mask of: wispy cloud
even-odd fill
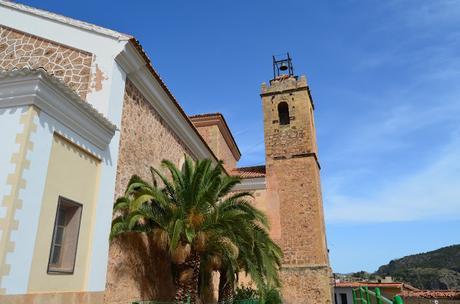
[[[455,88],[441,96],[439,100],[426,102],[429,95],[423,98],[418,93],[411,97],[405,94],[399,97],[393,96],[393,100],[401,100],[392,107],[376,117],[370,117],[358,128],[352,128],[340,142],[341,146],[332,149],[324,156],[334,167],[324,175],[324,184],[327,220],[331,222],[382,221],[400,221],[443,218],[460,218],[460,90]],[[396,163],[399,168],[398,173],[393,172],[385,174],[387,166]],[[410,167],[405,159],[416,164]],[[423,90],[421,94],[427,94],[428,90]],[[372,187],[367,188],[367,183],[371,183]]]
[[[359,124],[350,124],[347,130],[342,131],[343,138],[338,138],[335,144],[329,144],[321,159],[332,166],[323,176],[324,194],[327,221],[332,222],[376,222],[405,221],[429,219],[460,219],[460,89],[457,84],[460,73],[460,30],[458,22],[460,15],[460,1],[447,1],[388,1],[389,8],[399,12],[386,24],[380,26],[379,30],[393,32],[397,26],[410,38],[386,49],[364,55],[357,69],[362,71],[391,66],[396,81],[383,92],[361,92],[359,98],[368,99],[370,104],[377,105],[373,112],[359,118]]]
[[[442,149],[434,161],[421,166],[421,168],[404,176],[397,177],[387,182],[377,191],[366,198],[357,197],[348,194],[334,193],[328,193],[327,198],[329,202],[326,214],[329,221],[334,222],[357,222],[402,221],[426,219],[460,219],[460,132],[452,132],[452,141]]]

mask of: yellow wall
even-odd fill
[[[41,207],[39,223],[29,281],[28,292],[65,291],[80,291],[85,290],[91,249],[90,247],[96,207],[99,181],[100,161],[58,135],[54,135],[46,179],[45,189]],[[58,199],[60,195],[77,202],[83,205],[74,274],[48,274],[47,270]]]

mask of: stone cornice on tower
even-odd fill
[[[232,154],[237,162],[241,157],[241,153],[233,136],[230,129],[227,124],[224,117],[221,113],[207,113],[205,114],[201,114],[189,116],[190,119],[196,128],[213,125],[217,125],[220,131],[232,153]]]
[[[312,108],[314,109],[314,103],[311,94],[310,89],[307,82],[306,76],[302,75],[300,79],[296,76],[283,75],[271,80],[269,87],[265,82],[261,86],[261,91],[260,96],[262,97],[266,96],[270,96],[282,93],[290,93],[298,91],[306,90],[307,91]]]

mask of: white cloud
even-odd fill
[[[361,116],[359,126],[349,126],[347,130],[341,130],[342,138],[337,138],[335,144],[329,144],[322,158],[326,166],[336,166],[327,170],[323,177],[323,186],[326,215],[328,222],[383,222],[431,219],[460,219],[460,89],[456,83],[460,74],[460,56],[457,51],[460,46],[460,28],[457,23],[460,16],[460,1],[434,1],[411,3],[392,1],[393,9],[400,9],[401,23],[383,25],[381,29],[394,31],[394,26],[403,26],[408,33],[412,31],[415,35],[436,37],[440,31],[444,35],[442,40],[427,40],[419,47],[417,39],[405,41],[381,52],[363,56],[359,69],[371,69],[391,64],[404,70],[411,78],[400,83],[394,82],[390,89],[379,95],[374,92],[360,93],[360,99],[369,100],[369,104],[377,105],[376,110]],[[398,173],[378,175],[389,165],[398,164],[400,169]],[[456,30],[444,31],[455,19]],[[410,166],[403,162],[408,158],[419,164]],[[399,81],[397,68],[395,68],[395,80]],[[367,180],[370,175],[376,180]],[[421,157],[416,151],[426,155]],[[373,189],[365,189],[370,185]]]
[[[460,219],[460,132],[455,132],[453,136],[452,142],[445,146],[435,161],[425,166],[417,172],[410,175],[397,178],[385,184],[383,188],[366,199],[344,194],[332,193],[327,194],[328,203],[326,211],[327,220],[331,222],[378,222],[405,221],[425,219]]]

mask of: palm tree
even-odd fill
[[[239,249],[239,255],[237,261],[237,267],[227,263],[223,263],[223,267],[220,270],[219,295],[219,302],[226,303],[232,303],[234,291],[234,285],[240,272],[245,272],[255,284],[260,292],[270,289],[280,287],[279,270],[281,266],[282,252],[279,246],[270,238],[267,225],[260,225],[264,222],[248,222],[251,233],[251,238],[245,237],[234,240]]]
[[[136,231],[150,233],[161,248],[169,250],[174,266],[174,280],[177,288],[175,298],[176,302],[185,302],[189,296],[193,304],[199,302],[198,292],[201,261],[203,257],[207,258],[214,256],[235,265],[239,252],[236,242],[239,229],[239,238],[250,237],[249,231],[243,232],[243,228],[237,226],[242,224],[244,219],[265,223],[265,216],[244,200],[248,193],[230,193],[231,189],[240,182],[239,178],[225,175],[221,163],[214,166],[210,160],[198,160],[195,164],[187,157],[181,170],[169,161],[163,161],[162,166],[166,168],[170,177],[169,179],[157,169],[151,168],[153,183],[149,183],[136,176],[132,177],[129,183],[124,197],[119,198],[115,203],[111,234],[111,239],[126,231]],[[158,186],[155,176],[159,178],[163,186]]]
[[[244,256],[246,252],[260,246],[254,244],[260,241],[257,231],[261,229],[265,231],[263,227],[268,227],[268,222],[264,213],[257,209],[248,201],[244,198],[249,194],[244,193],[233,196],[218,203],[213,211],[208,218],[208,222],[204,226],[206,230],[212,231],[214,236],[223,238],[234,250],[228,250],[226,246],[220,246],[220,243],[211,239],[207,244],[206,250],[203,253],[203,266],[201,270],[201,279],[200,290],[203,295],[206,289],[209,285],[211,271],[219,271],[220,275],[219,294],[219,300],[228,302],[232,300],[234,289],[234,284],[240,271],[245,270],[241,266],[240,256]],[[215,231],[220,231],[216,235]]]

